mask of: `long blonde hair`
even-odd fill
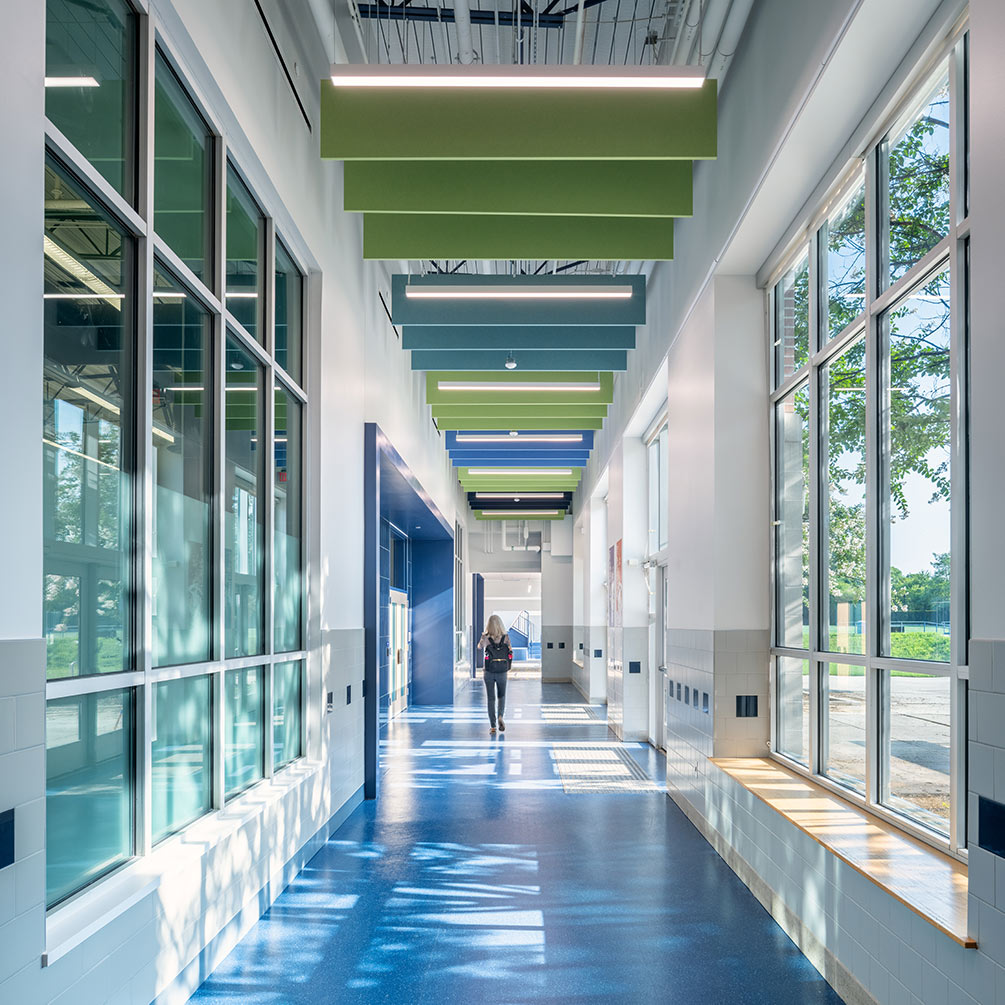
[[[486,630],[486,634],[495,641],[500,640],[505,634],[505,629],[501,619],[498,615],[492,614],[488,620]]]

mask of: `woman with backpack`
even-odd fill
[[[513,658],[513,652],[508,635],[505,631],[501,619],[496,615],[491,615],[477,647],[485,650],[484,680],[487,694],[488,714],[490,725],[490,734],[496,734],[497,712],[497,697],[498,699],[498,731],[505,731],[504,718],[506,690],[508,674]]]

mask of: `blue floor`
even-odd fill
[[[490,738],[480,682],[452,708],[413,708],[383,730],[381,799],[360,806],[192,998],[201,1003],[483,1003],[699,1003],[703,1005],[840,1003],[836,995],[664,793],[566,794],[554,766],[553,743],[613,743],[600,708],[589,714],[572,686],[511,681],[506,733]],[[662,783],[664,759],[644,744],[627,746],[651,778]]]

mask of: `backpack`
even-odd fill
[[[485,647],[485,672],[507,672],[510,668],[510,649],[506,635],[497,643],[490,638]]]

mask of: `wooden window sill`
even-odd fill
[[[975,949],[978,943],[968,935],[967,916],[968,873],[966,865],[905,833],[805,777],[768,758],[712,758],[721,770],[836,856],[964,948]]]

